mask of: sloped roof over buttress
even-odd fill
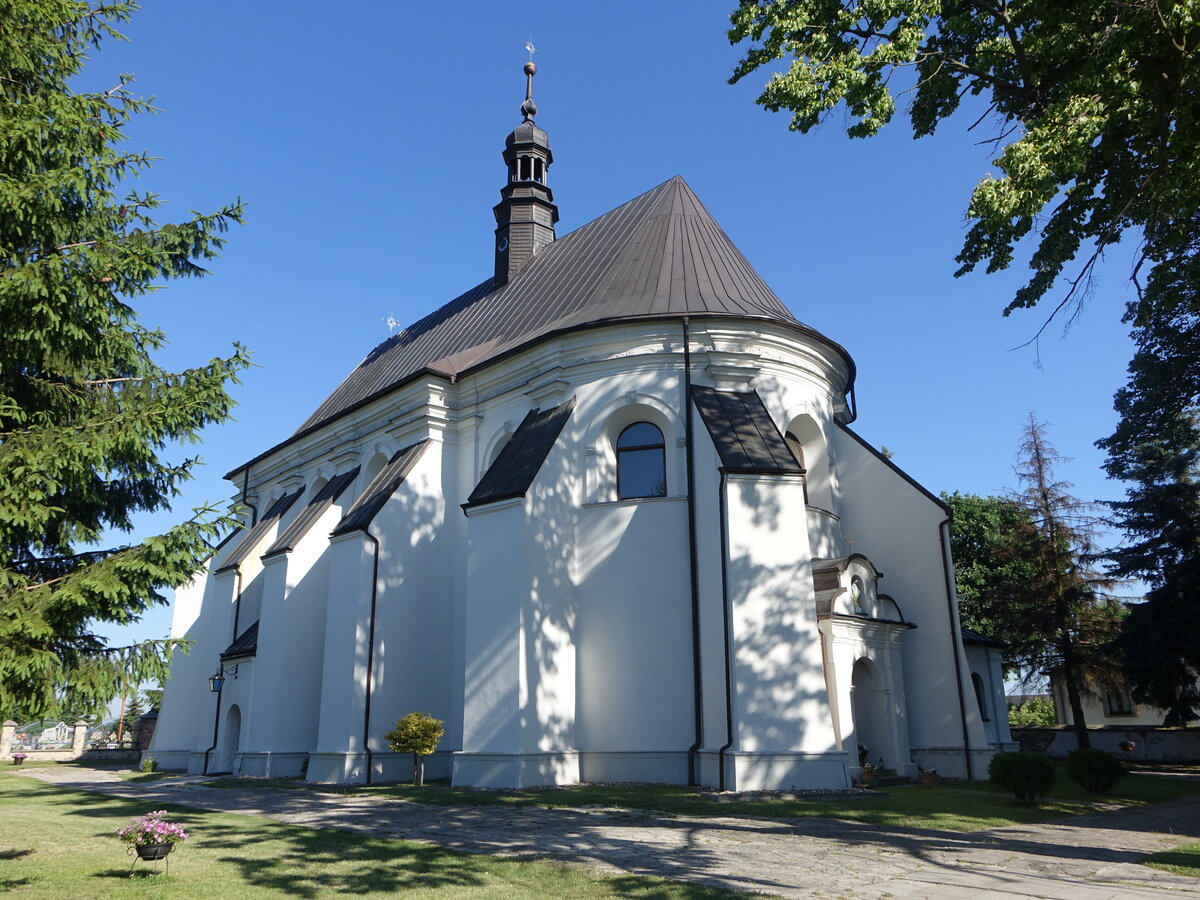
[[[490,278],[376,347],[298,429],[302,433],[426,370],[452,377],[544,336],[583,325],[625,319],[689,314],[761,318],[800,325],[737,249],[679,175],[553,242],[537,254],[517,276],[495,291]]]

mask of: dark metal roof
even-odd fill
[[[682,178],[677,176],[547,246],[513,279],[496,291],[490,278],[376,347],[298,429],[302,433],[427,369],[450,377],[551,333],[580,325],[632,318],[688,314],[764,318],[800,325],[727,237]]]
[[[717,390],[701,386],[692,386],[692,398],[715,444],[724,467],[733,472],[771,474],[803,474],[804,470],[794,457],[783,436],[773,422],[757,391],[738,392]]]
[[[1008,646],[1005,642],[995,638],[965,627],[960,627],[960,631],[963,642],[996,647],[999,648],[1004,648]]]
[[[256,656],[259,622],[255,621],[219,655],[222,661],[234,658]]]
[[[360,466],[336,476],[324,485],[263,555],[264,558],[282,552],[292,550],[299,541],[332,504],[353,482],[360,470]]]
[[[529,412],[470,495],[464,508],[524,495],[528,490],[575,406],[575,397],[567,402],[549,410]]]
[[[397,452],[356,500],[330,535],[340,535],[356,530],[366,530],[374,518],[399,487],[420,458],[428,443],[426,439]]]
[[[224,562],[217,572],[223,572],[237,567],[249,556],[275,522],[285,514],[306,489],[302,487],[290,494],[285,494],[276,500],[260,520],[244,536]]]

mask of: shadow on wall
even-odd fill
[[[375,649],[370,662],[372,673],[370,747],[375,753],[388,751],[383,736],[403,714],[414,711],[428,712],[446,722],[446,736],[439,750],[461,750],[461,707],[453,701],[452,692],[453,589],[449,578],[430,578],[426,566],[441,554],[442,546],[453,540],[444,523],[445,505],[438,495],[442,486],[429,483],[428,476],[418,471],[411,474],[376,516],[372,531],[382,537],[379,548],[379,580],[374,628]],[[369,622],[362,622],[358,630],[356,666],[365,671],[368,664]],[[431,593],[427,584],[432,580],[441,591]],[[402,527],[395,527],[395,519],[401,518]]]
[[[806,746],[807,729],[810,723],[821,722],[823,733],[834,734],[823,669],[809,666],[790,649],[819,644],[820,636],[816,628],[815,609],[806,619],[798,604],[810,601],[809,592],[795,590],[794,581],[801,576],[795,567],[765,567],[741,557],[729,561],[730,585],[753,585],[759,600],[764,595],[771,599],[758,619],[741,625],[733,636],[733,653],[737,662],[734,704],[744,722],[753,724],[756,746],[743,746],[740,740],[733,749],[753,750],[763,746],[773,749],[794,749]],[[830,752],[838,750],[833,740],[818,748],[807,748],[815,752]],[[739,599],[731,593],[731,602],[736,604]]]

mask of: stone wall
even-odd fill
[[[1131,762],[1187,762],[1200,761],[1200,728],[1165,728],[1160,726],[1128,725],[1124,726],[1092,726],[1088,731],[1093,748],[1099,749]],[[1012,728],[1012,734],[1023,750],[1042,752],[1053,758],[1063,758],[1077,746],[1073,728],[1066,726],[1046,726],[1046,727]],[[1131,740],[1135,746],[1131,752],[1122,751],[1120,743]]]

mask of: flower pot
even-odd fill
[[[919,775],[919,783],[921,786],[930,787],[935,786],[941,783],[942,779],[940,775],[934,772],[926,772]]]
[[[13,757],[13,765],[19,766],[23,764],[25,758],[21,757]]]
[[[154,844],[134,845],[139,858],[144,860],[155,861],[163,859],[173,850],[173,845],[168,843],[162,843],[158,844]]]

